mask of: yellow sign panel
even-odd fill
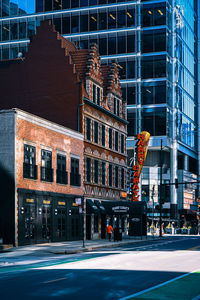
[[[43,204],[50,204],[51,203],[50,200],[43,200]]]
[[[34,199],[26,199],[26,202],[29,203],[34,203]]]
[[[66,203],[64,202],[58,202],[58,205],[66,205]]]
[[[74,203],[72,203],[72,206],[78,206],[78,204]]]

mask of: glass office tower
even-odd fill
[[[140,0],[134,1],[112,0],[0,0],[0,59],[16,58],[20,52],[24,53],[41,20],[49,19],[53,20],[56,30],[82,48],[88,48],[89,44],[94,42],[98,44],[101,57],[106,64],[113,60],[117,60],[123,94],[123,98],[127,101],[128,135],[127,145],[129,158],[134,157],[135,136],[143,130],[150,132],[151,138],[147,159],[142,173],[141,188],[142,200],[147,200],[151,208],[159,199],[160,166],[162,165],[162,173],[163,183],[173,183],[177,177],[179,182],[196,180],[200,170],[198,163],[199,151],[198,131],[199,127],[199,115],[198,60],[198,48],[199,0],[159,0],[150,1]],[[177,210],[182,215],[187,214],[187,210],[197,210],[196,198],[199,194],[194,185],[187,185],[180,185],[176,190],[174,185],[165,185],[163,189],[164,210],[165,218],[177,218]],[[161,140],[163,150],[161,151]]]

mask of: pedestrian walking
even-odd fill
[[[111,240],[111,235],[113,231],[113,227],[109,224],[107,227],[107,232],[109,240],[110,242]]]

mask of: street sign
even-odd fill
[[[134,222],[139,222],[140,220],[140,218],[132,218],[131,220]]]

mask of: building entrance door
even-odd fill
[[[19,244],[24,244],[22,245],[28,244],[32,244],[36,243],[36,225],[35,221],[36,217],[36,209],[35,204],[24,204],[24,206],[20,207],[20,211],[19,230]]]
[[[51,217],[51,207],[49,206],[43,206],[42,209],[42,236],[43,240],[50,241],[51,239],[52,232]]]
[[[66,208],[64,207],[60,207],[56,209],[55,208],[54,217],[54,240],[57,241],[65,241],[66,239]]]

